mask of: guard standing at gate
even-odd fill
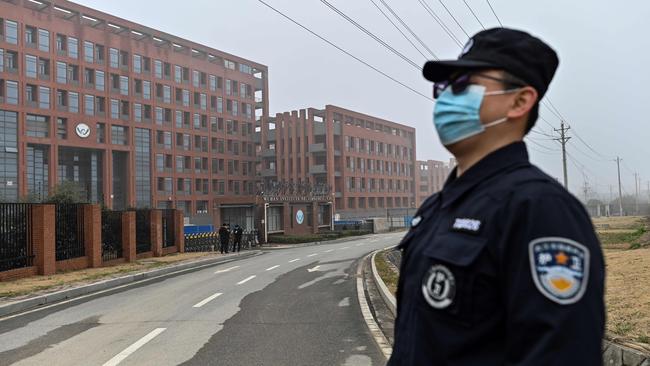
[[[240,252],[241,246],[241,242],[243,233],[243,229],[237,224],[236,224],[233,232],[234,236],[234,241],[233,252]]]
[[[532,129],[538,116],[539,103],[554,76],[558,63],[556,52],[539,39],[521,31],[499,28],[482,31],[471,38],[457,60],[427,62],[423,70],[424,77],[433,82],[435,103],[433,122],[443,145],[456,157],[457,165],[440,192],[429,197],[420,207],[400,245],[402,258],[398,288],[394,348],[388,365],[527,365],[602,365],[601,346],[605,323],[604,290],[604,262],[601,249],[591,221],[582,204],[551,177],[530,163],[523,137]]]
[[[224,223],[218,232],[219,236],[220,244],[220,250],[221,254],[228,253],[229,251],[229,240],[230,234],[226,223]]]

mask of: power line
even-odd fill
[[[531,142],[536,145],[540,147],[545,149],[550,152],[554,152],[556,153],[560,151],[560,150],[547,147],[547,146],[542,144],[538,141],[529,136],[527,137],[527,141]]]
[[[461,43],[455,36],[451,31],[438,16],[432,8],[423,0],[418,0],[418,1],[427,12],[443,29],[447,34],[458,46],[462,48],[463,47]]]
[[[380,0],[381,2],[389,11],[400,23],[418,42],[421,46],[427,50],[434,58],[434,59],[439,60],[437,56],[415,33],[402,19],[384,0]]]
[[[502,29],[503,27],[503,25],[501,21],[494,10],[489,0],[485,0],[487,1],[487,3],[492,11],[492,12],[499,23]]]
[[[320,0],[320,1],[342,17],[372,38],[393,53],[398,56],[418,70],[422,70],[421,66],[416,63],[392,47],[380,38],[362,26],[340,10],[326,0]]]
[[[354,55],[320,35],[310,29],[287,15],[278,10],[262,0],[258,0],[258,1],[286,19],[310,33],[320,39],[352,58],[363,64],[378,73],[387,78],[411,91],[416,94],[420,95],[428,100],[433,101],[433,99],[398,80]]]
[[[423,53],[421,51],[404,33],[390,18],[377,4],[374,0],[370,0],[370,1],[381,13],[400,33],[417,51],[417,52],[421,54],[423,58],[428,59],[426,55]]]
[[[471,13],[478,22],[484,31],[486,29],[482,22],[481,21],[475,13],[469,4],[468,4],[466,0],[463,0],[463,1]]]
[[[466,31],[454,16],[450,10],[447,7],[442,0],[438,0],[440,3],[451,17],[458,26],[464,33],[468,38],[470,38],[469,34]]]
[[[579,152],[583,155],[594,161],[599,162],[608,162],[611,160],[607,159],[602,159],[596,158],[588,154],[582,150],[578,148],[578,147],[575,143],[571,142],[570,143],[575,150]],[[575,136],[575,132],[574,130],[574,134]]]

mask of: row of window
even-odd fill
[[[110,68],[128,71],[131,58],[132,60],[132,72],[140,74],[147,74],[152,72],[152,60],[148,57],[137,54],[131,55],[126,51],[108,47],[108,64]],[[36,48],[44,52],[50,52],[50,31],[26,25],[24,31],[25,46]],[[79,59],[79,42],[77,38],[61,34],[56,34],[56,50],[59,55],[65,55],[73,59]],[[105,61],[106,47],[90,41],[83,41],[83,58],[85,62],[103,65]],[[202,87],[214,91],[221,87],[220,77],[197,70],[192,70],[192,85],[197,88]],[[18,45],[19,31],[18,23],[14,21],[0,18],[0,30],[5,31],[0,33],[0,39],[10,44]],[[153,62],[154,77],[161,79],[171,79],[172,65],[156,58]],[[190,69],[174,64],[174,81],[178,83],[190,83]],[[253,98],[252,87],[242,82],[241,95],[246,98]],[[228,95],[237,95],[237,82],[228,80],[226,86]],[[253,71],[251,66],[239,63],[239,72],[251,75]],[[224,68],[235,70],[237,64],[224,58]]]
[[[354,126],[377,132],[381,132],[386,134],[403,137],[408,139],[413,142],[415,136],[413,131],[409,131],[396,127],[389,126],[375,121],[371,121],[346,115],[337,112],[333,112],[333,119],[334,123],[341,123],[342,120],[345,124]]]
[[[232,194],[237,195],[251,195],[255,193],[255,181],[250,181],[207,179],[194,179],[194,186],[191,178],[176,178],[176,184],[174,188],[174,178],[168,177],[158,177],[156,186],[158,194],[173,195],[171,194],[183,195],[202,194],[207,195],[211,193],[218,195]]]
[[[389,179],[381,179],[357,177],[346,177],[346,190],[352,192],[358,191],[362,192],[366,190],[381,192],[385,190],[400,192],[412,192],[413,188],[411,182],[409,180]],[[340,187],[337,187],[337,191],[340,191]]]
[[[401,207],[403,208],[412,207],[409,197],[349,197],[347,200],[347,205],[345,209],[355,209],[378,208],[397,208]],[[336,198],[335,205],[337,209],[343,209],[343,200],[340,198]]]
[[[176,133],[176,148],[179,150],[191,151],[194,144],[194,150],[198,152],[209,152],[209,140],[211,147],[211,153],[227,153],[230,155],[247,155],[253,157],[254,153],[253,143],[249,143],[244,141],[231,140],[227,140],[216,138],[211,138],[211,141],[205,136],[194,135],[192,140],[192,135],[183,133]],[[172,149],[172,132],[166,131],[156,131],[156,144],[159,149]]]
[[[412,176],[412,168],[410,164],[400,163],[380,160],[357,158],[347,156],[346,159],[346,170],[350,172],[371,173],[392,175],[393,173],[397,175]]]
[[[214,175],[227,173],[229,175],[239,175],[246,176],[254,174],[254,165],[253,161],[242,161],[234,159],[223,159],[215,158],[209,159],[206,157],[195,157],[187,156],[156,153],[155,155],[156,163],[156,171],[160,173],[169,173],[173,172],[182,173],[190,173],[192,172],[205,174],[210,173]]]
[[[346,151],[351,152],[363,153],[373,155],[391,156],[395,158],[411,160],[414,159],[413,153],[413,149],[405,146],[396,145],[357,137],[345,136],[345,147]]]

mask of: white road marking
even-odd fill
[[[235,266],[225,269],[220,270],[213,272],[216,274],[228,272],[235,269],[239,268],[241,266]]]
[[[350,247],[348,246],[344,246],[346,247],[339,248],[339,250],[347,249]]]
[[[199,308],[211,301],[218,297],[219,296],[223,294],[221,293],[216,293],[212,295],[198,303],[192,306],[195,308]]]
[[[356,246],[360,246],[366,244],[364,243],[360,243],[356,244]]]
[[[279,267],[279,265],[275,265],[275,266],[270,267],[265,270],[268,271],[269,271]]]
[[[114,366],[120,363],[129,356],[161,333],[167,329],[165,328],[156,328],[148,334],[143,337],[102,365],[105,366]]]
[[[297,259],[290,260],[289,263],[295,262],[300,260],[300,258],[295,258]]]
[[[317,255],[319,253],[314,253],[312,254],[306,256],[308,257],[312,257]]]
[[[350,305],[350,298],[348,297],[346,297],[340,301],[338,305],[340,307],[349,307]]]
[[[245,283],[251,280],[257,276],[255,275],[253,275],[237,283],[237,285],[240,285]]]
[[[333,249],[331,249],[324,252],[325,253],[329,253],[335,250]]]
[[[316,266],[307,270],[309,272],[313,272],[318,270],[321,266],[319,265]]]

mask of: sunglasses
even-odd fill
[[[465,91],[469,85],[476,84],[471,81],[472,76],[491,80],[500,82],[509,86],[524,87],[524,84],[501,78],[494,77],[489,75],[477,73],[465,73],[451,80],[440,81],[433,84],[433,98],[437,99],[447,88],[451,86],[453,94],[459,94]]]

